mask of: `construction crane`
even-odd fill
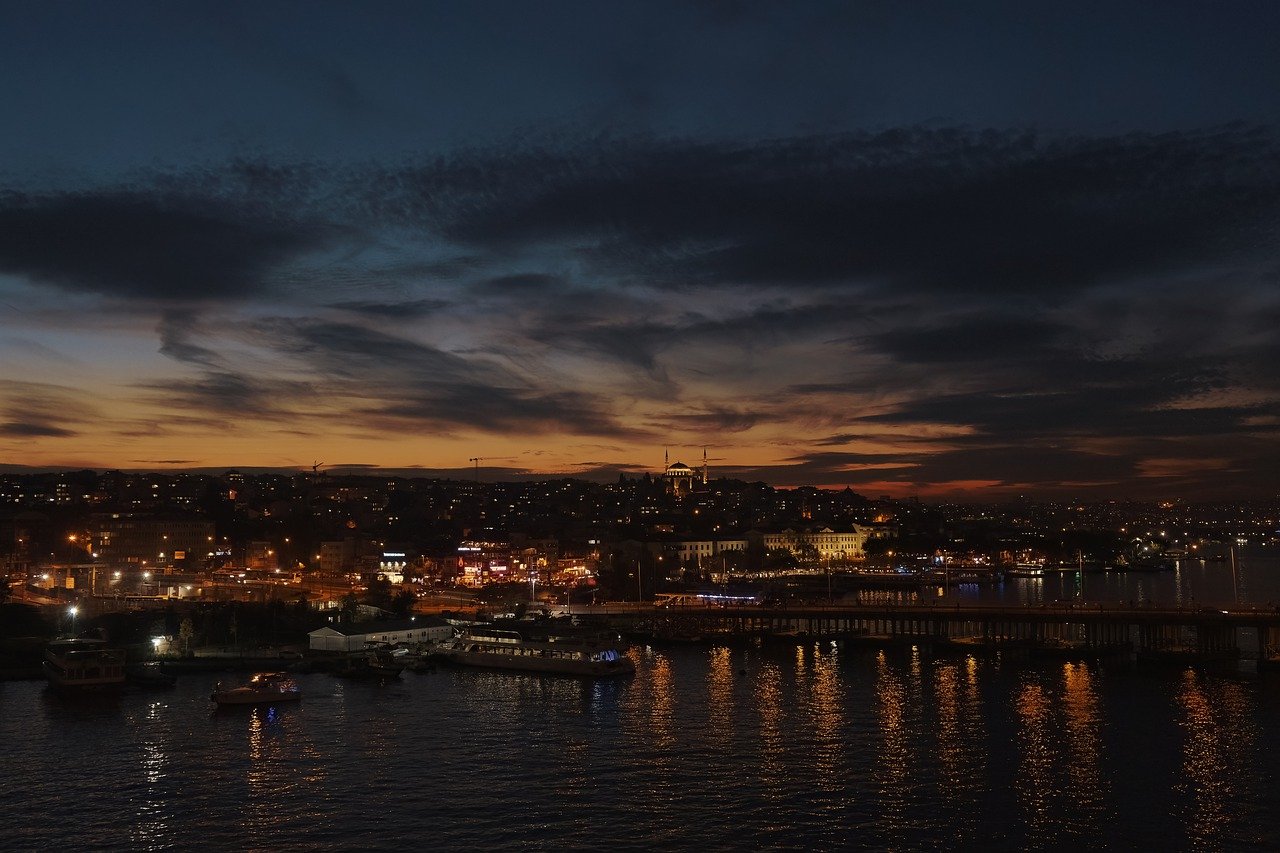
[[[482,457],[471,457],[468,461],[475,463],[475,481],[479,483],[478,466],[480,461],[485,461],[486,458]]]

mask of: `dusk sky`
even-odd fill
[[[662,470],[663,454],[698,465],[705,445],[714,475],[923,498],[999,499],[1014,495],[1204,499],[1276,495],[1280,463],[1280,2],[1252,2],[451,2],[32,2],[0,2],[0,471],[61,466],[150,470],[311,467],[470,477],[476,456],[485,480],[552,474],[604,478]]]

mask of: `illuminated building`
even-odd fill
[[[667,464],[663,476],[667,494],[679,500],[686,498],[693,492],[695,481],[699,475],[691,468],[680,461],[673,464]],[[707,486],[708,478],[706,451],[704,447],[703,452],[703,465],[700,474],[700,480],[703,487]],[[664,462],[667,457],[664,451]]]

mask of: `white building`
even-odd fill
[[[785,549],[797,553],[811,545],[819,559],[855,560],[865,558],[865,542],[879,532],[860,525],[853,525],[850,531],[835,531],[827,527],[797,530],[787,529],[780,532],[759,534],[762,546],[766,550]]]
[[[454,629],[446,620],[428,616],[417,616],[407,620],[364,622],[347,625],[331,625],[320,628],[309,633],[309,648],[314,651],[352,652],[364,650],[368,645],[377,643],[396,644],[434,643],[451,638]]]

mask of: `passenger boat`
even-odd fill
[[[254,674],[246,684],[225,690],[218,684],[209,698],[220,706],[234,706],[272,704],[298,700],[302,697],[298,686],[286,672],[262,672]]]
[[[492,629],[470,629],[441,645],[433,655],[439,659],[457,665],[573,676],[600,677],[629,675],[634,673],[634,663],[611,645],[590,639],[571,637],[548,637],[544,640],[528,640],[517,632]]]
[[[125,683],[125,650],[110,648],[102,639],[55,639],[46,649],[43,665],[44,672],[51,686],[59,690],[103,690],[119,688]]]

